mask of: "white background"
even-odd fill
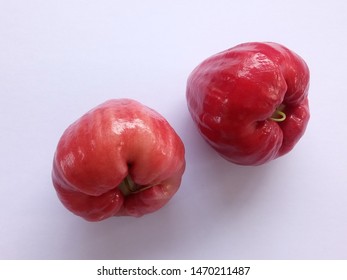
[[[0,247],[0,259],[347,259],[347,175],[346,118],[347,86],[346,80],[347,46],[347,2],[342,0],[320,1],[265,1],[187,1],[35,0],[0,0]],[[57,142],[66,127],[88,110],[108,99],[121,97],[134,98],[158,111],[168,119],[185,143],[187,167],[180,190],[166,207],[155,213],[139,218],[123,217],[110,219],[97,223],[87,222],[65,210],[57,198],[50,177],[53,156]],[[310,105],[311,119],[305,135],[291,153],[266,165],[255,167],[237,166],[222,159],[204,142],[195,129],[186,106],[185,95],[186,78],[195,66],[210,55],[247,41],[274,41],[285,45],[299,54],[305,59],[311,70]]]

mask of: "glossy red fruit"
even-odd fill
[[[205,60],[193,70],[188,79],[186,97],[190,113],[202,136],[221,156],[230,161],[242,165],[260,165],[285,154],[292,150],[304,133],[310,117],[308,101],[309,77],[309,70],[304,60],[294,52],[277,43],[266,43],[252,42],[239,45],[219,53]]]
[[[134,216],[138,217],[155,211],[164,206],[178,190],[185,167],[184,146],[180,138],[169,124],[160,114],[136,101],[129,99],[118,99],[107,101],[88,112],[66,129],[58,143],[54,157],[52,176],[53,183],[59,198],[68,210],[90,221],[98,221],[113,216]]]

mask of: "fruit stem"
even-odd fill
[[[125,178],[120,184],[118,187],[124,196],[127,196],[132,194],[141,192],[153,186],[149,185],[151,186],[144,186],[136,184],[129,175],[125,177]]]
[[[286,115],[283,111],[284,107],[284,105],[280,105],[273,114],[270,118],[270,120],[277,122],[282,122],[286,119]]]

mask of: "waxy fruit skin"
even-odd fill
[[[133,216],[138,217],[156,211],[165,205],[178,190],[185,169],[184,146],[180,138],[169,124],[160,114],[136,101],[129,99],[112,99],[98,106],[88,112],[68,127],[61,137],[57,146],[53,162],[52,181],[58,196],[65,207],[75,214],[89,221],[99,221],[114,216]],[[120,188],[121,183],[129,180],[135,182]]]
[[[189,111],[203,138],[223,157],[229,161],[242,165],[261,165],[289,152],[303,135],[310,117],[308,99],[309,80],[310,76],[308,67],[302,58],[287,48],[277,43],[267,43],[252,42],[241,44],[212,56],[204,61],[194,69],[188,78],[186,96]]]

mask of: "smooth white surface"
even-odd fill
[[[347,47],[346,26],[347,2],[342,0],[322,1],[220,1],[82,1],[72,0],[50,1],[0,0],[0,189],[0,259],[338,259],[347,259],[347,229],[346,118],[347,88],[346,79]],[[126,217],[109,219],[99,223],[89,223],[65,210],[58,200],[52,186],[50,176],[53,154],[59,138],[66,127],[89,109],[108,99],[121,97],[135,98],[164,115],[180,135],[185,143],[187,167],[180,190],[167,206],[158,212],[139,219]],[[185,86],[188,75],[197,64],[212,54],[246,41],[274,41],[285,45],[300,54],[307,62],[311,71],[310,103],[311,119],[305,135],[293,151],[286,156],[260,167],[242,167],[227,162],[218,156],[199,136],[187,111],[185,100]]]

